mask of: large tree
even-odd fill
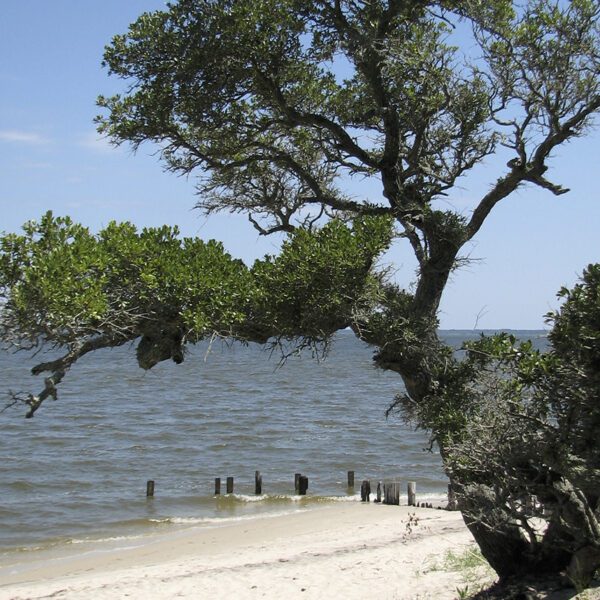
[[[565,529],[551,527],[554,548],[569,547],[543,562],[523,523],[502,508],[505,490],[483,477],[478,488],[452,461],[468,422],[467,393],[484,387],[437,337],[437,312],[449,275],[464,259],[461,253],[497,205],[522,185],[539,186],[557,195],[569,191],[547,178],[548,160],[559,145],[586,132],[600,107],[600,9],[594,0],[532,0],[518,6],[510,0],[308,0],[178,0],[164,10],[143,15],[106,48],[105,62],[111,72],[129,82],[126,94],[98,100],[105,110],[98,127],[116,143],[157,143],[166,167],[178,174],[196,174],[200,209],[245,213],[261,234],[285,232],[291,236],[281,257],[257,264],[250,272],[221,253],[179,268],[171,296],[160,281],[173,275],[161,266],[163,244],[175,261],[204,252],[194,241],[177,242],[171,232],[119,232],[117,226],[99,238],[80,232],[106,261],[84,266],[85,274],[113,269],[112,255],[144,272],[143,253],[148,252],[158,271],[105,280],[115,294],[99,308],[95,320],[81,307],[61,305],[52,310],[31,291],[31,258],[50,235],[65,257],[73,246],[65,232],[74,226],[46,218],[47,232],[34,229],[4,242],[5,337],[35,343],[44,338],[70,349],[62,361],[38,365],[36,372],[50,371],[44,393],[28,399],[33,407],[55,392],[55,383],[79,355],[94,348],[141,337],[137,355],[145,368],[164,358],[182,359],[181,346],[214,332],[262,342],[279,337],[307,342],[324,341],[338,328],[350,326],[360,338],[376,346],[376,365],[399,373],[407,389],[396,404],[432,432],[457,491],[466,520],[488,560],[503,579],[529,572],[560,571],[572,562],[581,546],[566,540]],[[470,171],[494,154],[503,157],[505,169],[467,216],[440,203]],[[408,292],[374,275],[373,262],[390,241],[389,223],[394,222],[393,239],[409,243],[418,265],[414,288]],[[233,295],[214,295],[212,286],[193,293],[214,258],[229,275],[217,289],[222,292],[230,281]],[[360,198],[345,191],[358,178],[373,181],[374,196]],[[113,237],[126,234],[138,253],[136,261],[126,257]],[[52,267],[57,277],[77,263],[76,254]],[[587,545],[594,548],[588,570],[600,563],[597,537]],[[65,311],[84,323],[59,322]],[[360,253],[360,245],[373,233],[375,241]],[[59,319],[54,329],[45,325],[48,314]],[[38,310],[37,319],[27,320],[30,305]],[[235,292],[238,278],[246,285],[243,293]],[[553,513],[559,522],[564,516],[555,503]]]

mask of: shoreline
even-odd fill
[[[331,597],[359,598],[376,593],[379,597],[404,599],[455,598],[457,588],[464,585],[461,574],[443,569],[444,557],[450,551],[460,554],[474,542],[459,513],[440,510],[366,503],[341,503],[283,514],[263,515],[218,525],[191,527],[152,534],[139,539],[123,540],[109,544],[90,543],[80,551],[72,546],[69,553],[57,555],[51,551],[25,556],[20,563],[1,569],[0,600],[32,598],[140,598],[207,597],[232,592],[237,598],[321,598],[328,593]]]
[[[278,493],[253,494],[249,489],[231,494],[192,497],[193,502],[179,510],[170,505],[172,497],[144,498],[143,506],[138,497],[136,511],[123,521],[88,521],[84,527],[72,527],[68,525],[46,537],[41,529],[35,538],[30,535],[19,543],[2,544],[7,541],[0,536],[0,575],[6,565],[32,553],[50,552],[63,553],[74,545],[87,545],[121,539],[142,539],[161,534],[169,528],[173,530],[194,527],[224,526],[231,522],[292,513],[332,505],[361,502],[360,492],[347,493],[343,495],[318,495],[313,493],[305,495]],[[440,491],[421,491],[417,497],[417,501],[445,507],[448,493]],[[400,494],[401,503],[408,504],[407,494]],[[373,491],[370,496],[374,500],[376,495]]]

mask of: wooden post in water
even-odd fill
[[[255,494],[257,495],[261,495],[262,493],[262,476],[260,472],[256,470],[255,475]]]
[[[368,480],[363,480],[361,486],[361,501],[364,502],[370,502],[370,498],[371,490],[370,481]]]
[[[154,491],[155,483],[152,479],[147,481],[146,492],[146,497],[153,497],[154,495]]]
[[[355,475],[354,471],[348,471],[347,476],[348,488],[354,488],[355,482]]]
[[[384,499],[382,503],[392,505],[399,505],[399,501],[400,483],[384,483],[383,487],[383,491]]]
[[[298,483],[298,491],[299,495],[306,495],[309,481],[308,482],[308,477],[303,475],[300,475]]]
[[[407,491],[408,497],[408,506],[416,506],[416,482],[408,482],[408,487]]]
[[[375,502],[380,503],[382,498],[382,483],[380,480],[377,485],[377,493]]]
[[[215,478],[215,495],[220,495],[221,491],[221,478]]]
[[[234,489],[234,478],[232,477],[227,477],[226,484],[226,490],[227,494],[232,494]]]
[[[295,492],[298,493],[299,493],[299,483],[301,475],[301,473],[295,473]]]

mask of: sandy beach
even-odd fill
[[[179,598],[206,598],[227,595],[237,598],[362,598],[372,596],[388,599],[451,599],[457,597],[457,588],[465,588],[464,574],[449,567],[447,557],[450,551],[457,555],[464,553],[473,543],[459,513],[440,510],[370,504],[350,503],[316,508],[285,515],[266,516],[233,522],[223,526],[190,528],[162,533],[118,544],[94,546],[60,555],[28,553],[18,564],[0,565],[0,599],[50,598],[86,599],[123,598],[156,599]],[[488,574],[480,578],[479,585],[492,580]]]

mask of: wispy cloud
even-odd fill
[[[52,168],[52,163],[48,162],[31,162],[27,161],[18,166],[24,169],[31,170],[46,170]]]
[[[96,132],[91,132],[80,139],[79,145],[99,153],[112,153],[119,152],[119,149],[111,144],[106,137],[103,137]]]
[[[0,142],[18,143],[34,145],[40,145],[49,143],[48,139],[34,132],[30,132],[17,130],[0,130]]]

